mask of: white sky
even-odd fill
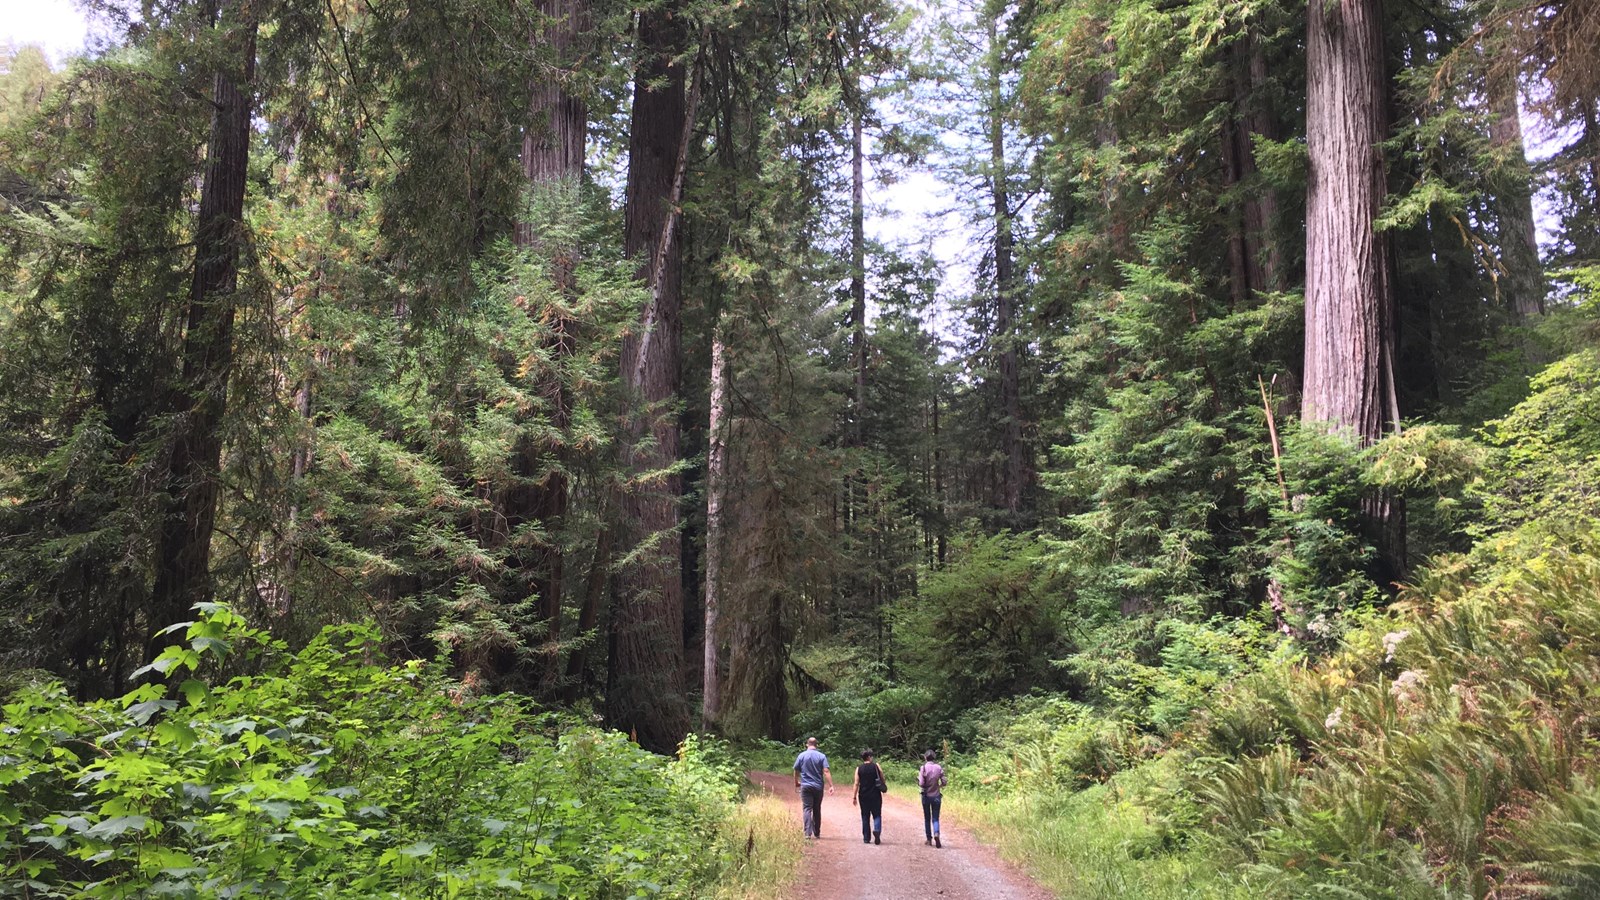
[[[0,43],[22,44],[36,44],[42,46],[53,63],[60,63],[65,57],[83,49],[88,40],[88,25],[81,9],[69,0],[0,0]]]

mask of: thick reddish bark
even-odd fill
[[[539,9],[546,22],[539,39],[552,55],[554,69],[530,85],[530,120],[522,142],[523,175],[534,188],[582,181],[587,131],[587,104],[567,84],[575,46],[587,23],[587,4],[582,0],[543,0]],[[512,526],[530,518],[538,523],[545,537],[543,545],[526,560],[517,561],[532,569],[529,585],[539,599],[539,614],[545,625],[544,664],[538,678],[548,692],[558,678],[565,562],[560,533],[568,507],[569,485],[562,466],[566,449],[547,442],[522,448],[524,471],[530,474],[549,469],[538,483],[519,493],[507,518]],[[576,294],[576,260],[567,248],[552,248],[551,270],[555,278],[556,306],[551,310],[549,347],[557,372],[548,373],[541,391],[554,432],[561,435],[571,424],[572,402],[560,367],[575,350],[573,322],[567,311]],[[542,241],[535,222],[518,222],[515,235],[518,246],[539,250]]]
[[[196,228],[196,252],[181,349],[181,371],[173,402],[175,435],[167,475],[168,506],[162,525],[149,620],[149,654],[152,658],[168,645],[183,640],[182,632],[158,636],[160,629],[185,617],[193,605],[211,599],[210,552],[215,525],[222,446],[222,426],[234,356],[232,337],[237,307],[238,271],[247,180],[256,26],[247,4],[234,3],[223,10],[221,27],[233,29],[234,68],[214,74],[212,124]]]
[[[1348,434],[1363,443],[1374,441],[1398,421],[1393,380],[1394,326],[1387,243],[1374,227],[1386,190],[1381,144],[1387,131],[1381,14],[1377,0],[1338,0],[1312,4],[1308,13],[1308,70],[1307,135],[1310,167],[1307,206],[1305,353],[1302,418]]]
[[[679,524],[680,477],[674,474],[642,479],[646,473],[664,471],[679,460],[679,436],[675,405],[680,373],[680,254],[673,233],[690,114],[684,67],[677,59],[688,43],[680,18],[670,8],[641,12],[638,25],[639,60],[635,80],[624,230],[625,251],[638,262],[652,294],[638,327],[623,341],[621,360],[624,384],[633,410],[625,438],[625,464],[637,481],[622,500],[621,517],[626,545],[635,558],[618,575],[611,622],[613,633],[608,716],[613,726],[636,734],[642,746],[662,752],[673,750],[690,728],[690,715],[683,687],[683,594]]]
[[[547,22],[539,38],[553,56],[556,69],[535,80],[530,89],[530,124],[523,137],[522,164],[525,177],[531,184],[581,178],[584,169],[588,111],[585,101],[569,85],[577,42],[588,25],[588,10],[585,0],[542,0],[540,10]],[[519,246],[534,246],[538,240],[529,223],[518,223],[517,236]]]
[[[1382,143],[1386,135],[1386,90],[1379,0],[1337,0],[1327,3],[1313,2],[1308,12],[1307,137],[1310,164],[1307,209],[1304,384],[1302,398],[1302,420],[1368,445],[1400,422],[1394,375],[1395,322],[1387,239],[1375,229],[1386,188]],[[1399,500],[1386,491],[1370,491],[1362,503],[1373,544],[1379,548],[1388,580],[1399,577],[1405,569],[1404,512]]]

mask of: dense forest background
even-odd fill
[[[1396,730],[1430,670],[1404,656],[1429,627],[1428,659],[1462,661],[1561,619],[1503,662],[1577,653],[1533,680],[1511,730],[1554,755],[1540,783],[1517,782],[1511,750],[1442,763],[1446,736],[1416,764],[1438,768],[1442,795],[1477,791],[1446,834],[1379,808],[1349,814],[1392,842],[1332,872],[1399,896],[1398,878],[1478,896],[1560,877],[1503,824],[1538,820],[1580,847],[1594,817],[1591,630],[1569,604],[1594,596],[1600,392],[1600,8],[1588,0],[1296,4],[1271,0],[1000,0],[899,7],[889,0],[211,0],[189,3],[92,1],[105,40],[60,68],[27,46],[0,55],[0,678],[11,692],[53,682],[52,703],[171,702],[226,628],[307,667],[334,634],[356,634],[362,664],[409,664],[458,703],[516,701],[614,729],[663,754],[697,731],[748,741],[820,733],[827,747],[995,754],[994,779],[1083,788],[1189,748],[1161,789],[1169,851],[1196,828],[1227,828],[1253,862],[1306,878],[1339,854],[1306,835],[1358,764],[1329,747],[1340,726]],[[868,239],[869,209],[930,174],[956,199],[900,239]],[[1435,674],[1432,699],[1477,713],[1490,699]],[[1379,707],[1360,713],[1338,693],[1366,677]],[[254,671],[232,656],[216,680]]]

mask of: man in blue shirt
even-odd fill
[[[827,757],[817,749],[817,738],[807,737],[806,750],[799,754],[794,762],[795,783],[801,797],[803,812],[803,825],[805,836],[809,838],[820,838],[821,809],[824,781],[830,794],[834,789]]]

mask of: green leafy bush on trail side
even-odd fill
[[[991,834],[1024,847],[1030,868],[1067,895],[1167,898],[1208,896],[1441,898],[1600,897],[1600,790],[1596,790],[1594,722],[1600,721],[1600,556],[1554,549],[1500,568],[1480,583],[1466,566],[1433,573],[1427,596],[1412,589],[1391,615],[1371,615],[1346,634],[1338,651],[1315,664],[1281,655],[1218,685],[1196,719],[1166,745],[1153,745],[1128,723],[1093,707],[1060,698],[1033,698],[991,711],[974,760],[954,771],[955,789],[972,795]]]
[[[1171,796],[1180,779],[1176,766],[1159,757],[1115,776],[1111,781],[1078,791],[1036,790],[961,793],[957,800],[963,821],[972,822],[983,839],[993,842],[1004,856],[1027,867],[1031,874],[1061,897],[1122,898],[1129,900],[1245,900],[1258,897],[1228,876],[1224,862],[1206,848],[1181,844],[1181,832],[1158,811],[1157,796]]]
[[[170,649],[155,666],[176,688],[148,684],[115,701],[73,702],[56,684],[19,689],[6,702],[0,740],[0,895],[43,897],[335,897],[688,896],[710,882],[729,853],[719,832],[736,799],[735,770],[722,747],[690,737],[671,761],[645,752],[622,735],[537,713],[515,698],[464,694],[417,662],[393,668],[370,663],[378,635],[362,627],[332,628],[292,657],[222,607],[211,607],[187,629],[189,642]],[[264,655],[267,672],[213,686],[193,675],[248,647]]]
[[[1485,506],[1485,518],[1478,530],[1492,539],[1479,542],[1479,556],[1517,562],[1528,554],[1508,546],[1509,541],[1559,546],[1576,539],[1595,540],[1595,522],[1600,520],[1600,351],[1586,349],[1551,364],[1530,382],[1531,395],[1504,417],[1487,425],[1487,437],[1500,450],[1496,463],[1478,488]]]
[[[1034,535],[1004,532],[994,535],[965,535],[954,542],[946,566],[927,575],[917,595],[901,599],[892,610],[895,637],[909,682],[933,687],[941,701],[959,709],[1061,681],[1051,670],[1048,660],[1064,651],[1063,598],[1057,567],[1049,563],[1047,547]]]
[[[854,759],[865,748],[873,748],[880,754],[913,758],[938,741],[940,720],[934,714],[936,697],[930,689],[918,686],[890,685],[871,692],[854,689],[841,689],[819,694],[814,703],[794,716],[797,729],[804,736],[816,736],[831,757],[844,760]],[[790,761],[798,750],[787,749]],[[779,770],[788,770],[787,761]]]

